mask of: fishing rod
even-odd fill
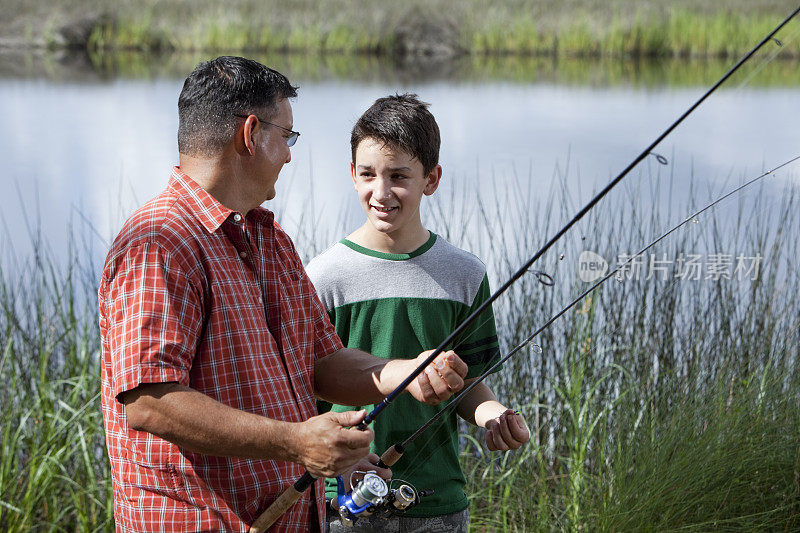
[[[670,229],[656,238],[639,251],[620,264],[613,270],[604,276],[574,299],[569,304],[554,315],[496,363],[477,378],[457,395],[450,402],[410,436],[403,441],[394,445],[385,451],[377,465],[381,468],[389,468],[400,459],[408,445],[448,412],[452,410],[470,391],[491,374],[495,372],[507,361],[527,345],[554,322],[609,279],[624,269],[639,257],[673,233],[688,223],[696,220],[698,216],[730,197],[758,181],[795,162],[800,160],[800,154],[788,160],[735,188],[694,213],[688,216]]]
[[[649,145],[621,172],[598,193],[512,276],[473,312],[404,380],[365,417],[356,427],[361,430],[365,430],[395,398],[401,394],[414,379],[460,335],[500,296],[520,278],[527,273],[531,266],[556,242],[623,179],[634,167],[644,159],[680,124],[759,50],[768,42],[774,40],[774,36],[793,18],[800,12],[800,5],[743,57]],[[274,523],[317,479],[307,471],[284,491],[256,520],[251,526],[250,533],[261,533]]]

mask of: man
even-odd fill
[[[179,166],[173,169],[167,190],[131,215],[108,253],[99,289],[100,322],[103,358],[103,409],[114,487],[117,531],[243,531],[306,468],[314,477],[331,476],[353,465],[368,453],[373,434],[348,428],[363,419],[364,411],[315,415],[315,397],[348,406],[373,403],[393,390],[427,354],[411,360],[387,362],[341,345],[288,237],[260,203],[275,196],[274,186],[283,165],[291,160],[290,148],[297,139],[289,99],[297,93],[284,76],[250,59],[222,57],[199,65],[186,80],[179,99]],[[461,387],[467,367],[452,351],[439,356],[407,389],[417,399],[435,405]],[[307,531],[322,527],[324,499],[320,482],[278,521],[273,531]]]

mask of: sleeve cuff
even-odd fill
[[[188,372],[174,367],[156,366],[145,366],[139,368],[136,376],[132,373],[125,377],[124,381],[115,383],[112,391],[115,399],[119,401],[120,394],[134,389],[145,384],[155,384],[173,382],[177,382],[184,386],[188,385],[189,379]]]

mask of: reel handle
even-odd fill
[[[388,468],[395,464],[402,456],[405,450],[404,446],[398,443],[393,446],[384,452],[381,457],[377,465],[378,467],[383,468]]]

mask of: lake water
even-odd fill
[[[538,207],[553,191],[554,184],[568,189],[573,213],[714,83],[726,66],[707,67],[689,81],[640,79],[635,68],[611,66],[628,74],[611,82],[598,75],[560,77],[561,71],[605,73],[602,63],[556,64],[545,75],[515,76],[477,68],[431,74],[431,68],[397,74],[391,65],[370,62],[350,68],[353,76],[332,73],[330,68],[295,68],[291,59],[281,58],[273,64],[301,88],[293,104],[295,129],[303,133],[279,179],[277,198],[267,204],[293,236],[312,220],[322,227],[352,230],[362,217],[349,182],[349,131],[357,117],[377,98],[395,92],[413,91],[430,104],[442,131],[441,161],[445,174],[437,197],[445,213],[455,197],[501,198],[500,206],[510,198],[539,197]],[[119,73],[69,67],[10,69],[0,75],[0,159],[2,163],[2,256],[31,254],[31,230],[39,230],[57,256],[65,254],[69,222],[93,227],[95,261],[100,262],[111,239],[132,210],[162,190],[176,160],[177,98],[184,78],[196,61],[185,61],[180,68],[166,68],[169,57],[142,60],[147,68]],[[690,187],[705,200],[709,191],[718,192],[800,153],[800,86],[793,82],[759,83],[771,68],[787,69],[773,62],[763,69],[740,76],[716,93],[655,150],[671,161],[665,168],[650,157],[628,177],[627,190],[635,190],[638,179],[650,184],[655,174],[672,183],[672,195],[659,198],[659,205],[683,206],[689,201]],[[797,168],[789,168],[767,183],[765,192],[778,198],[797,177]],[[618,203],[637,201],[638,195],[614,191]],[[680,63],[670,65],[669,72],[682,73]],[[653,204],[642,191],[643,209]],[[696,64],[685,63],[685,69],[698,69]]]

